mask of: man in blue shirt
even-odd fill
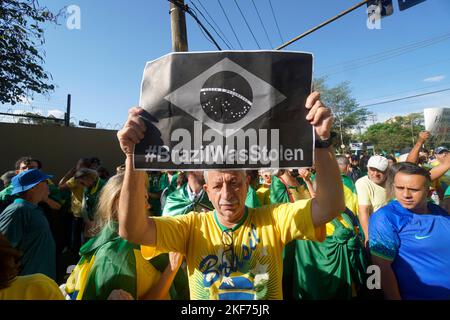
[[[20,275],[26,275],[38,273],[43,273],[56,281],[56,260],[55,243],[47,220],[42,209],[37,204],[48,199],[49,192],[47,181],[51,176],[46,175],[38,169],[32,169],[20,173],[13,178],[11,183],[13,187],[12,194],[20,196],[0,214],[0,232],[5,235],[13,247],[22,252],[21,269]]]
[[[429,172],[415,164],[405,162],[396,164],[392,167],[394,174],[393,184],[396,200],[381,208],[370,217],[369,226],[369,243],[373,261],[381,270],[381,283],[386,299],[450,299],[450,217],[447,212],[438,206],[427,201],[427,195],[431,181]]]

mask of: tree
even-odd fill
[[[366,122],[371,113],[365,107],[360,107],[356,101],[351,95],[351,91],[349,82],[343,82],[332,88],[328,88],[325,83],[326,78],[319,78],[314,81],[315,90],[321,92],[321,99],[327,107],[331,108],[335,120],[333,126],[333,130],[337,132],[339,136],[339,140],[338,147],[341,144],[348,145],[352,139],[351,130],[360,126]]]
[[[45,125],[60,126],[64,126],[65,124],[63,119],[56,118],[54,115],[50,115],[47,117],[43,117],[41,114],[37,113],[27,112],[21,115],[15,115],[15,117],[19,117],[17,123],[24,124]],[[70,122],[69,126],[73,127],[76,127],[76,123]]]
[[[24,97],[34,93],[43,94],[50,92],[54,90],[54,85],[49,83],[51,76],[43,68],[44,58],[43,60],[44,52],[40,47],[45,43],[44,32],[40,25],[47,22],[52,23],[57,23],[57,19],[62,13],[54,14],[44,7],[40,6],[37,0],[0,0],[0,103],[10,103],[13,105],[20,101]]]
[[[403,149],[412,147],[417,140],[418,135],[420,131],[424,130],[423,123],[423,114],[419,113],[414,113],[406,116],[397,116],[390,119],[383,123],[379,123],[369,126],[366,131],[361,137],[363,141],[373,143],[377,150],[393,154],[394,152],[399,152]]]

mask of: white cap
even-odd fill
[[[367,167],[369,167],[377,169],[380,171],[385,172],[388,167],[388,161],[385,157],[377,155],[370,157],[369,161],[368,162]]]

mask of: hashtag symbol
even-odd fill
[[[149,146],[149,148],[145,150],[146,153],[145,158],[146,162],[152,162],[153,160],[153,159],[157,158],[157,153],[156,155],[158,148],[157,150],[157,146]]]

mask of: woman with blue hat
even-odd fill
[[[47,220],[42,209],[37,204],[48,199],[49,191],[47,183],[47,179],[53,178],[37,169],[33,169],[22,172],[14,177],[11,182],[13,187],[12,194],[19,197],[0,214],[0,232],[4,234],[12,245],[23,253],[22,260],[22,269],[19,275],[25,275],[38,273],[42,273],[53,279],[56,279],[55,243]]]

